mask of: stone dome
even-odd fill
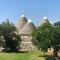
[[[35,29],[37,28],[35,26],[31,20],[32,19],[29,19],[25,26],[21,29],[20,34],[25,35],[30,35],[34,28]]]
[[[40,25],[41,25],[45,23],[49,23],[49,21],[47,17],[43,17],[43,18],[40,23]]]
[[[25,16],[23,15],[22,14],[17,23],[17,28],[19,32],[24,26],[27,22],[27,20]]]

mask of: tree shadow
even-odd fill
[[[49,56],[44,58],[46,59],[44,60],[58,60],[58,58],[57,57]]]

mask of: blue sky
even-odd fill
[[[22,11],[23,11],[25,15],[25,16],[28,18],[26,19],[31,18],[34,23],[37,24],[39,21],[40,23],[40,21],[44,16],[48,17],[50,21],[55,22],[60,20],[60,0],[0,0],[0,22],[6,21],[5,20],[5,19],[9,18],[11,23],[12,21],[15,25],[16,23],[17,22],[19,18],[22,13]]]

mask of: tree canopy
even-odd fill
[[[49,23],[45,23],[43,24],[37,28],[37,29],[32,32],[33,41],[32,39],[33,44],[35,44],[38,48],[39,49],[43,50],[44,51],[48,50],[46,49],[50,47],[55,47],[60,44],[60,39],[58,31],[56,31],[57,27],[55,29],[55,26]],[[59,42],[58,43],[58,41],[59,41]]]
[[[16,33],[16,28],[13,23],[10,23],[8,19],[7,21],[2,23],[1,25],[0,23],[0,37],[2,37],[0,40],[2,39],[3,45],[3,47],[7,50],[15,51],[18,50],[19,46],[20,48],[20,43],[21,39],[19,34]]]

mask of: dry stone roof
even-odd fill
[[[23,28],[21,27],[25,27],[24,26],[27,22],[27,20],[25,16],[23,15],[22,14],[18,21],[17,26],[17,28],[19,31]]]
[[[34,30],[32,29],[36,29],[36,28],[32,21],[29,19],[25,26],[21,29],[20,34],[24,34],[27,35],[32,34],[30,33]]]
[[[47,17],[43,17],[42,21],[41,19],[40,25],[42,25],[44,23],[48,23],[49,21]]]

